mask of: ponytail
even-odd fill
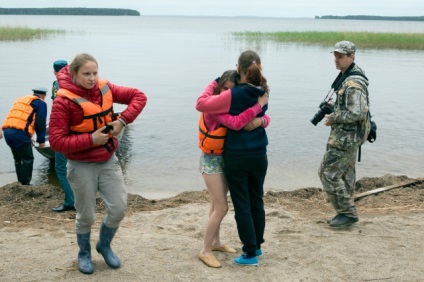
[[[256,86],[261,86],[266,92],[270,92],[269,91],[266,78],[262,75],[261,70],[261,65],[257,64],[254,60],[253,62],[246,72],[246,80],[247,82]]]
[[[261,61],[259,55],[253,51],[249,50],[243,52],[240,56],[238,60],[238,64],[240,68],[240,72],[244,73],[246,81],[247,82],[255,86],[261,86],[266,92],[270,92],[268,87],[266,78],[262,74],[261,69],[262,71]]]

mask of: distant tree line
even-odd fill
[[[359,20],[378,20],[399,21],[424,21],[424,16],[409,17],[407,16],[398,17],[384,16],[378,16],[358,15],[338,16],[327,15],[325,16],[315,16],[315,19],[338,19]]]
[[[99,8],[0,8],[0,14],[5,15],[79,15],[110,16],[140,16],[139,12],[135,10],[125,9]]]

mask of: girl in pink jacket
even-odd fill
[[[210,267],[220,267],[222,266],[211,251],[217,251],[233,253],[237,252],[235,249],[221,243],[219,233],[221,223],[228,210],[227,198],[228,188],[223,170],[224,162],[223,164],[222,150],[226,132],[226,128],[237,130],[244,128],[250,130],[260,126],[266,127],[269,123],[269,117],[266,115],[260,118],[255,117],[262,111],[262,107],[268,102],[268,96],[258,97],[258,103],[238,115],[201,113],[201,117],[199,121],[199,146],[202,151],[200,162],[200,169],[211,198],[211,207],[209,213],[209,217],[204,236],[204,245],[198,256],[200,260]],[[234,69],[223,73],[221,77],[211,82],[206,88],[202,94],[206,96],[217,95],[221,92],[231,88],[237,84],[238,74]]]

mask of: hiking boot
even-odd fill
[[[358,217],[352,217],[341,214],[339,217],[334,219],[330,221],[329,226],[335,228],[340,228],[347,227],[357,222],[358,222]]]
[[[328,225],[329,224],[334,220],[338,219],[341,215],[342,214],[337,214],[336,216],[332,218],[327,220]]]

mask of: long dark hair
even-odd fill
[[[230,81],[237,85],[240,78],[240,76],[237,72],[236,70],[227,70],[222,74],[220,78],[217,86],[213,94],[216,95],[220,93],[223,86],[227,81]]]
[[[242,53],[239,57],[238,62],[239,69],[241,73],[245,74],[246,82],[256,86],[260,86],[267,92],[269,92],[269,87],[268,87],[266,78],[262,74],[261,69],[262,71],[261,60],[259,56],[256,52],[251,50],[247,50]]]

